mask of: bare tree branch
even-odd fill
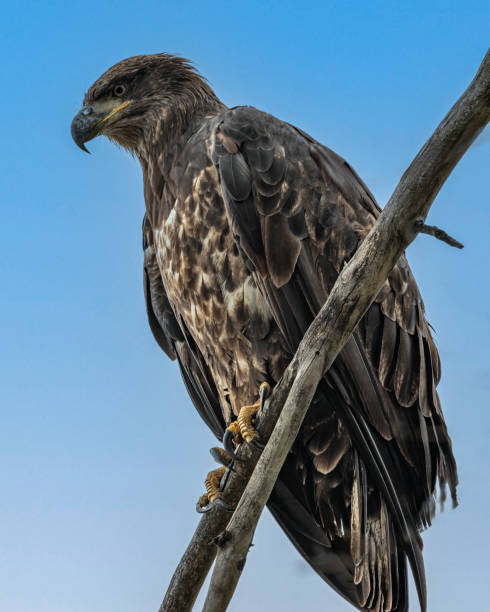
[[[426,225],[423,221],[423,219],[418,219],[415,224],[416,230],[418,233],[422,233],[433,236],[437,239],[442,241],[453,247],[460,249],[464,248],[464,245],[448,234],[443,230],[436,226]]]
[[[297,434],[320,379],[333,362],[382,286],[389,273],[404,250],[424,226],[424,220],[435,197],[456,164],[490,119],[490,52],[487,52],[475,78],[420,151],[403,176],[380,217],[355,254],[339,276],[325,304],[307,331],[294,357],[263,411],[257,428],[265,440],[276,417],[280,416],[232,517],[219,541],[218,555],[203,612],[220,612],[226,609],[238,582],[259,517],[268,499],[283,463]],[[229,515],[217,508],[203,517],[191,543],[174,575],[160,612],[175,610],[183,611],[190,610],[214,557],[215,545],[211,543],[227,523]],[[248,459],[243,464],[243,473],[232,474],[226,488],[227,502],[232,503],[240,493],[258,453],[252,447],[241,450]]]
[[[216,506],[211,511],[203,515],[193,536],[173,575],[164,599],[158,612],[187,612],[191,610],[217,552],[217,546],[221,545],[226,537],[223,533],[232,515],[228,512]],[[268,440],[287,397],[297,370],[298,362],[296,358],[290,364],[274,391],[273,398],[267,402],[265,408],[258,417],[256,427],[262,440]],[[242,444],[235,452],[241,460],[234,465],[235,472],[230,473],[226,483],[225,500],[230,506],[236,506],[260,455],[260,451],[253,446]]]

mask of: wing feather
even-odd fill
[[[297,457],[310,456],[311,464],[301,458],[303,480],[313,488],[310,503],[317,506],[320,523],[327,520],[337,525],[337,537],[342,537],[341,514],[357,527],[352,542],[356,563],[360,558],[360,497],[359,470],[352,461],[352,445],[358,450],[360,465],[365,463],[368,482],[374,483],[382,495],[375,511],[367,513],[366,565],[355,571],[366,607],[399,610],[406,608],[406,573],[403,560],[406,553],[414,572],[422,606],[425,610],[425,582],[423,564],[416,529],[427,523],[432,511],[427,510],[437,476],[442,487],[448,483],[454,495],[457,477],[449,438],[443,422],[436,390],[441,364],[424,316],[423,304],[406,260],[402,256],[375,301],[320,386],[346,429],[345,437],[321,440],[311,436],[303,448],[296,444]],[[349,260],[379,214],[379,207],[361,180],[344,160],[299,130],[252,108],[240,107],[226,112],[216,124],[212,152],[232,230],[243,255],[253,267],[256,283],[264,295],[292,353],[310,322],[322,305],[345,262]],[[339,493],[335,481],[349,487],[347,507],[334,496]],[[325,418],[318,413],[317,424],[310,414],[312,430]],[[373,502],[362,503],[363,512]],[[345,475],[341,480],[336,477],[339,470]],[[351,512],[351,503],[355,504],[355,518]]]

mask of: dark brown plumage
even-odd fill
[[[143,227],[145,295],[150,326],[157,341],[170,358],[178,360],[185,384],[197,410],[219,439],[242,405],[253,401],[261,382],[277,383],[310,322],[324,302],[336,278],[378,216],[380,210],[367,188],[344,160],[300,130],[251,107],[226,108],[185,60],[164,54],[131,58],[112,67],[87,91],[82,109],[72,124],[72,135],[80,146],[101,132],[137,155],[143,168],[146,211]],[[362,610],[399,611],[408,609],[406,558],[411,563],[423,608],[425,604],[425,583],[420,540],[416,532],[429,525],[434,512],[437,482],[443,495],[447,484],[456,503],[456,468],[436,389],[440,376],[440,362],[424,313],[424,306],[406,260],[402,257],[357,329],[321,383],[268,504],[272,512],[303,556],[338,592]]]

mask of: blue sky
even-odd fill
[[[34,608],[40,612],[137,612],[157,609],[171,574],[197,522],[194,505],[203,488],[203,478],[213,464],[207,450],[216,443],[188,401],[177,370],[156,345],[147,326],[142,291],[141,221],[144,210],[140,170],[136,161],[101,138],[91,144],[92,156],[83,155],[70,140],[69,126],[87,88],[108,66],[129,55],[167,51],[191,58],[227,105],[251,104],[300,126],[350,161],[383,206],[409,162],[474,75],[490,41],[490,5],[486,2],[243,2],[183,2],[22,2],[3,6],[0,29],[2,145],[0,151],[2,225],[0,229],[1,318],[0,387],[0,610],[19,612]],[[486,610],[490,491],[488,485],[490,415],[488,236],[490,219],[488,193],[490,139],[487,130],[471,148],[443,188],[428,218],[466,244],[462,253],[422,235],[407,253],[421,288],[443,361],[443,379],[439,387],[460,470],[460,508],[440,514],[424,537],[430,611]],[[337,612],[350,609],[305,565],[268,514],[264,514],[231,610],[241,612],[249,609],[294,611],[309,607]]]

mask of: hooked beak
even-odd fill
[[[90,153],[84,144],[99,135],[106,124],[117,113],[130,104],[129,99],[109,112],[97,112],[93,106],[83,106],[74,118],[71,124],[71,134],[74,141],[81,150]]]

